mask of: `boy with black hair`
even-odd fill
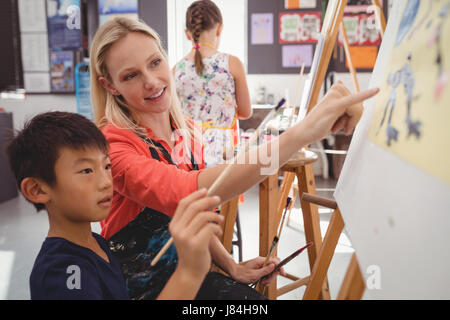
[[[7,150],[11,167],[14,173],[18,187],[28,201],[32,202],[38,211],[47,209],[49,221],[49,232],[36,259],[30,278],[31,299],[129,299],[126,287],[119,264],[112,255],[105,239],[91,231],[91,222],[101,221],[108,216],[113,194],[113,188],[107,141],[101,132],[91,121],[78,114],[63,112],[48,112],[34,117],[12,141]],[[170,227],[175,244],[180,248],[179,266],[158,297],[162,299],[193,299],[209,269],[210,263],[208,244],[212,235],[221,235],[221,229],[217,224],[222,221],[222,217],[208,210],[220,202],[216,197],[206,197],[206,190],[201,190],[190,195],[181,201],[173,218]]]

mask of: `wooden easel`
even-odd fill
[[[297,176],[299,193],[316,193],[312,161],[304,154],[300,162],[292,162],[282,169],[285,173],[280,191],[278,191],[278,174],[269,177],[260,184],[260,248],[259,255],[266,256],[270,247],[272,240],[276,234],[277,227],[280,222],[284,206],[295,176]],[[322,84],[324,80],[333,49],[336,43],[340,24],[343,18],[346,0],[331,0],[325,16],[322,32],[325,40],[318,70],[311,89],[311,97],[307,109],[307,113],[315,106],[318,100]],[[304,222],[306,242],[313,242],[314,246],[308,248],[308,256],[311,273],[315,265],[322,246],[322,238],[320,228],[320,219],[317,205],[301,200],[301,204]],[[300,279],[291,275],[287,276],[294,282],[277,290],[276,280],[268,287],[265,292],[269,299],[274,299],[283,294],[310,282],[310,277]],[[318,297],[322,299],[331,299],[326,275],[320,285]]]
[[[320,287],[324,280],[340,236],[344,227],[344,223],[339,209],[335,201],[319,197],[309,194],[302,194],[303,200],[329,208],[334,209],[319,255],[310,277],[310,281],[304,295],[303,299],[316,299],[320,293]],[[351,258],[346,274],[336,300],[354,300],[362,298],[365,288],[364,278],[363,277],[357,261],[356,253],[354,253]],[[355,90],[360,91],[356,81],[356,72],[352,66],[350,53],[344,27],[340,29],[343,31],[344,43],[346,47],[346,53],[350,71],[352,73],[355,84]],[[373,4],[377,7],[377,11],[376,16],[379,21],[381,37],[383,36],[386,24],[386,22],[378,0],[372,0]]]
[[[300,279],[292,275],[286,275],[294,282],[277,290],[276,281],[266,288],[265,293],[269,299],[275,299],[279,296],[304,285],[307,286],[303,299],[330,299],[327,277],[326,275],[339,238],[344,226],[342,217],[335,201],[322,198],[315,195],[315,184],[311,156],[306,153],[299,152],[285,167],[285,175],[280,190],[278,188],[278,173],[271,176],[260,183],[260,231],[259,252],[260,256],[266,256],[277,230],[286,201],[295,176],[298,180],[298,192],[301,196],[301,203],[304,221],[306,242],[314,241],[314,246],[307,249],[311,272],[310,276]],[[344,30],[344,43],[347,47],[346,52],[356,91],[360,91],[356,79],[356,72],[353,67],[348,48],[348,41],[342,24],[346,0],[331,0],[330,3],[335,3],[335,11],[327,9],[322,32],[326,37],[318,71],[312,88],[312,92],[307,112],[311,110],[317,103],[320,91],[333,50],[336,44],[339,28]],[[337,299],[361,299],[365,287],[355,254],[353,254],[343,283]],[[226,217],[224,224],[224,234],[222,238],[225,247],[230,251],[234,221],[236,216],[237,204],[232,201],[223,209]],[[334,209],[325,237],[322,241],[318,211],[318,205]],[[379,4],[378,0],[373,0],[375,5]],[[378,12],[382,15],[381,8]]]
[[[316,249],[320,249],[312,264],[310,276],[302,279],[295,279],[290,276],[295,282],[277,290],[277,296],[290,291],[303,285],[307,287],[304,294],[303,299],[307,300],[321,298],[329,298],[329,293],[326,274],[335,251],[339,238],[344,227],[344,223],[339,209],[335,201],[319,197],[313,194],[304,192],[305,186],[300,184],[299,178],[299,192],[301,195],[302,211],[305,206],[308,207],[305,203],[320,205],[329,208],[334,209],[326,234],[320,246],[316,244]],[[328,66],[329,61],[337,36],[337,27],[339,26],[343,35],[346,54],[350,72],[352,76],[356,92],[359,92],[359,87],[356,76],[356,72],[353,66],[349,48],[348,40],[342,20],[345,6],[345,2],[338,5],[329,30],[333,30],[330,35],[332,39],[325,43],[318,75],[314,84],[312,97],[308,107],[308,111],[316,104],[321,84],[325,78],[326,69],[323,65]],[[355,252],[352,256],[347,272],[337,298],[338,300],[347,299],[361,299],[365,288],[364,280],[359,267]],[[282,207],[288,194],[293,181],[293,176],[287,173],[282,186],[278,209],[278,224],[281,217]],[[380,20],[381,34],[384,35],[385,21],[379,1],[373,0],[374,5],[377,6],[376,17]],[[305,222],[305,233],[307,230],[307,225]],[[271,298],[270,289],[268,297]],[[313,175],[308,179],[314,179]],[[321,238],[319,228],[319,237]],[[309,256],[311,265],[311,256]]]

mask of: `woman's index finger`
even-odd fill
[[[379,92],[379,88],[376,88],[364,91],[363,91],[359,93],[353,94],[340,99],[339,100],[336,104],[337,109],[338,108],[346,108],[358,103],[359,103],[374,96]]]

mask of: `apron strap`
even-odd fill
[[[160,149],[161,152],[165,159],[171,164],[176,165],[171,157],[170,153],[166,150],[162,144],[147,137],[141,137],[146,143],[149,147],[150,152],[153,159],[160,161],[161,161],[158,151],[153,147],[151,143]],[[199,167],[194,157],[192,152],[190,152],[190,156],[191,160],[192,170],[197,171],[199,170]]]

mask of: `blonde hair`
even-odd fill
[[[139,32],[149,36],[156,41],[158,48],[167,61],[167,55],[161,44],[160,36],[150,27],[142,21],[123,17],[116,17],[102,25],[97,31],[92,42],[90,52],[91,102],[93,107],[94,117],[94,121],[100,129],[109,123],[117,127],[127,129],[135,133],[140,136],[146,135],[145,129],[139,127],[131,115],[131,111],[126,102],[121,96],[114,95],[103,88],[98,79],[101,76],[105,77],[108,81],[112,81],[106,66],[106,55],[111,46],[117,41],[123,38],[131,32]],[[172,75],[170,75],[171,86],[171,104],[169,108],[169,113],[177,128],[184,134],[190,138],[194,136],[193,127],[186,120],[180,106]]]

